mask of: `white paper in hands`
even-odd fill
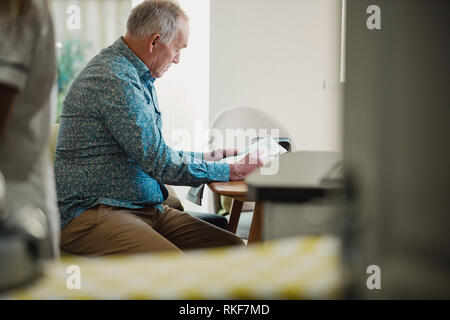
[[[235,164],[244,158],[247,154],[259,152],[259,156],[260,160],[265,164],[263,165],[268,165],[273,160],[275,156],[278,156],[288,151],[277,143],[270,135],[261,139],[242,150],[235,156],[225,158],[220,161],[229,164]]]

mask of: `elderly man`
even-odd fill
[[[211,161],[222,158],[224,151],[220,150],[207,154],[174,150],[165,144],[161,132],[161,114],[154,86],[155,79],[162,77],[171,65],[180,61],[180,51],[188,45],[189,28],[187,16],[176,3],[169,1],[146,1],[133,9],[127,23],[127,33],[91,60],[74,82],[66,97],[62,111],[55,162],[58,202],[61,214],[61,245],[64,250],[83,255],[100,255],[116,253],[133,253],[170,250],[178,251],[188,249],[243,244],[241,239],[229,232],[163,204],[169,194],[163,184],[196,186],[212,181],[240,180],[262,163],[230,165]]]

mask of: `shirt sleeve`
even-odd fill
[[[114,138],[125,151],[129,157],[136,161],[147,174],[156,180],[165,184],[197,186],[210,181],[228,181],[230,173],[228,164],[203,161],[203,155],[200,153],[175,150],[165,144],[162,134],[156,123],[156,115],[153,107],[140,89],[138,83],[131,83],[127,80],[116,78],[103,80],[105,81],[103,88],[108,88],[103,92],[98,92],[102,100],[99,104],[100,112],[103,116],[106,126]]]
[[[5,15],[0,15],[0,39],[2,39],[2,43],[0,47],[0,83],[15,87],[21,91],[25,86],[29,72],[35,45],[36,33],[36,28],[33,23],[33,17],[31,12],[22,17],[13,19]]]

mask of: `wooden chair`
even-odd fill
[[[234,181],[230,182],[213,182],[208,184],[211,191],[220,196],[232,197],[232,204],[230,214],[230,219],[228,225],[228,232],[236,233],[244,202],[249,201],[247,198],[247,186],[244,181]],[[262,234],[262,204],[256,201],[248,238],[248,243],[260,242]]]

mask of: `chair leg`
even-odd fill
[[[213,209],[214,213],[218,213],[220,209],[220,195],[213,192],[212,194],[213,200]]]
[[[236,233],[241,213],[242,212],[243,202],[236,199],[233,199],[230,214],[230,218],[228,226],[228,230],[233,233]]]
[[[262,212],[262,204],[258,202],[256,202],[251,224],[249,234],[248,244],[253,243],[261,242],[262,236],[263,221]]]

